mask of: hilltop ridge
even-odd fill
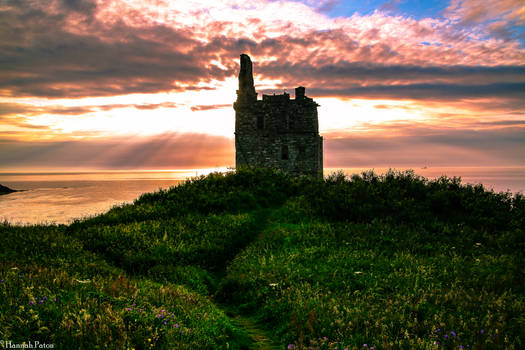
[[[463,185],[458,178],[423,179],[412,172],[392,172],[379,176],[370,171],[349,177],[340,172],[324,179],[294,178],[282,172],[263,169],[241,169],[234,173],[216,173],[195,178],[169,189],[143,195],[132,204],[116,207],[105,214],[65,226],[0,226],[4,238],[0,252],[0,315],[0,329],[7,339],[26,339],[29,334],[61,348],[91,348],[111,343],[120,348],[265,349],[440,348],[521,349],[525,343],[525,263],[525,196],[487,191],[481,186]]]

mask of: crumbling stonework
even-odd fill
[[[323,138],[319,135],[317,105],[312,99],[305,96],[305,87],[299,87],[295,88],[295,99],[290,99],[290,95],[286,93],[279,95],[263,95],[262,100],[257,100],[257,94],[254,87],[252,67],[252,63],[248,55],[242,54],[240,60],[241,66],[239,74],[239,88],[234,106],[236,114],[235,136],[236,156],[236,167],[249,166],[271,167],[282,170],[294,176],[304,175],[317,176],[322,176],[323,166]]]

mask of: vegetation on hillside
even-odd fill
[[[31,340],[54,344],[59,348],[180,348],[239,349],[255,347],[254,329],[247,331],[237,317],[249,319],[284,349],[354,349],[442,348],[517,349],[525,347],[525,199],[522,194],[494,193],[480,186],[462,185],[457,177],[429,181],[410,172],[375,175],[372,171],[346,178],[341,172],[322,180],[291,178],[281,172],[246,168],[235,173],[217,173],[189,180],[177,187],[143,195],[132,204],[114,208],[105,214],[66,226],[0,226],[3,238],[0,251],[0,338],[16,343]]]

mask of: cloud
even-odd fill
[[[426,165],[439,166],[525,166],[525,126],[517,124],[515,126],[483,130],[440,128],[425,126],[394,126],[367,133],[330,133],[324,135],[324,151],[325,167],[387,167],[422,166]]]
[[[316,96],[326,96],[362,98],[389,99],[424,100],[456,100],[458,99],[496,97],[513,98],[517,101],[525,101],[525,83],[499,83],[497,84],[475,85],[431,84],[383,85],[362,86],[337,89],[322,89],[317,88],[309,89],[311,95]]]
[[[19,116],[36,116],[45,114],[56,115],[83,115],[100,111],[107,111],[115,109],[128,108],[134,108],[140,110],[152,110],[160,108],[177,108],[182,105],[172,102],[163,102],[161,103],[124,104],[89,105],[66,107],[68,106],[55,105],[39,106],[26,103],[0,103],[0,116],[4,115]]]
[[[521,0],[505,0],[486,2],[481,3],[476,0],[452,0],[450,4],[445,11],[445,16],[449,18],[461,26],[468,27],[476,27],[481,31],[485,31],[490,35],[506,40],[519,39],[525,39],[525,31],[522,26],[525,26],[525,3]]]
[[[196,105],[191,107],[191,111],[201,111],[226,108],[231,108],[232,106],[231,102],[230,104],[225,104],[207,105]]]
[[[233,74],[209,63],[214,54],[191,50],[201,45],[193,36],[189,29],[168,27],[162,24],[134,27],[121,22],[109,25],[93,18],[86,20],[87,12],[91,17],[95,8],[83,1],[64,1],[58,6],[56,2],[32,2],[30,7],[17,2],[0,11],[0,20],[3,24],[0,34],[5,39],[0,47],[0,74],[4,77],[0,84],[0,92],[5,96],[19,96],[66,97],[103,96],[139,92],[143,93],[185,89],[213,79],[220,79]]]
[[[150,137],[116,137],[108,139],[81,141],[47,142],[16,142],[5,140],[0,140],[0,164],[3,169],[31,167],[58,168],[134,169],[140,168],[160,169],[188,168],[203,167],[228,166],[234,165],[234,153],[233,140],[223,137],[197,134],[166,133]]]
[[[56,0],[47,2],[34,1],[23,7],[20,2],[12,1],[0,10],[2,44],[0,48],[0,94],[7,97],[34,96],[53,98],[120,95],[124,94],[213,89],[213,81],[221,81],[236,74],[238,67],[238,55],[242,52],[251,53],[261,77],[280,78],[287,81],[313,78],[308,86],[331,84],[329,79],[342,75],[334,83],[375,83],[381,86],[396,79],[436,83],[432,80],[490,79],[484,83],[493,83],[501,65],[501,79],[508,81],[515,72],[519,75],[514,80],[523,79],[522,64],[525,60],[525,51],[517,43],[480,39],[443,21],[427,19],[418,20],[376,12],[370,15],[331,19],[302,4],[284,1],[274,2],[263,1],[247,6],[231,0],[205,5],[198,1],[176,6],[160,0],[155,6],[129,1],[105,1]],[[460,2],[449,13],[462,11],[469,3]],[[315,4],[329,8],[336,3],[329,0]],[[505,27],[494,22],[494,30],[505,31]]]

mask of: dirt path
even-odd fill
[[[248,349],[255,350],[280,350],[284,349],[284,345],[279,343],[274,340],[272,334],[268,331],[262,328],[258,323],[253,317],[243,315],[236,313],[233,311],[227,311],[226,313],[230,318],[233,325],[246,332],[252,341],[252,343]]]

